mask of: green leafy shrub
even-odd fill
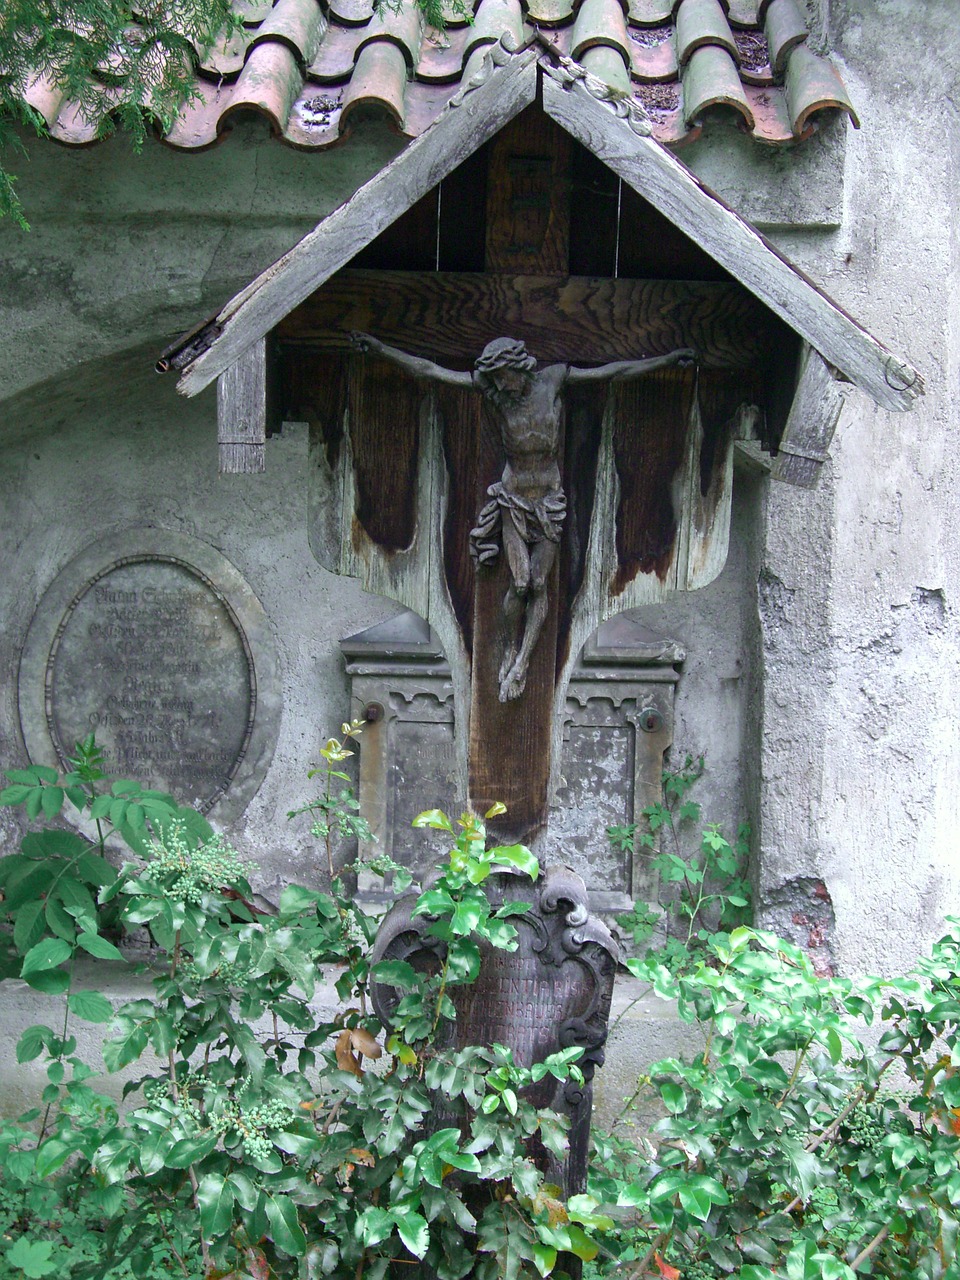
[[[443,1280],[548,1274],[563,1266],[563,1255],[593,1257],[592,1232],[607,1225],[584,1195],[563,1203],[525,1152],[531,1136],[559,1155],[567,1139],[563,1119],[526,1101],[525,1087],[547,1074],[580,1079],[573,1048],[525,1070],[502,1045],[450,1049],[442,1024],[455,1015],[448,990],[478,974],[480,939],[507,950],[516,947],[515,904],[492,908],[481,885],[499,867],[537,877],[537,860],[521,845],[487,849],[483,822],[466,814],[456,826],[439,810],[422,814],[417,824],[447,831],[451,855],[416,906],[441,946],[438,972],[424,976],[397,962],[384,962],[377,977],[404,990],[384,1050],[377,1039],[382,1029],[369,1007],[369,949],[376,927],[335,875],[331,840],[358,830],[355,806],[339,765],[351,753],[335,738],[323,749],[325,786],[318,800],[305,807],[327,849],[331,894],[289,885],[272,915],[257,908],[241,860],[199,814],[131,781],[106,779],[93,739],[80,746],[70,774],[39,767],[14,772],[0,799],[50,821],[69,801],[94,825],[96,839],[59,829],[30,832],[19,853],[0,860],[5,970],[58,1002],[59,1024],[31,1026],[17,1044],[18,1061],[45,1064],[42,1106],[0,1130],[7,1215],[0,1262],[13,1276],[125,1277],[384,1277],[392,1263],[426,1264]],[[146,931],[151,957],[140,970],[146,993],[114,1009],[105,994],[81,985],[83,957],[128,965],[114,939]],[[123,1115],[76,1052],[74,1018],[106,1025],[103,1056],[106,1072],[139,1071],[123,1088],[131,1106]],[[345,1009],[319,1026],[308,1002],[331,966]],[[108,835],[119,835],[137,858],[116,870],[105,854]],[[440,1102],[455,1122],[433,1132],[426,1122]]]
[[[888,981],[827,979],[817,976],[806,953],[766,932],[740,927],[723,940],[710,939],[697,959],[678,972],[654,954],[627,963],[632,972],[677,1006],[679,1017],[701,1028],[703,1049],[689,1060],[663,1059],[644,1071],[635,1097],[654,1097],[666,1115],[640,1143],[623,1128],[598,1138],[591,1192],[618,1206],[619,1228],[605,1238],[606,1260],[595,1274],[689,1280],[853,1280],[855,1274],[949,1280],[960,1276],[955,1254],[960,1201],[960,1076],[960,924],[955,923],[913,975]]]
[[[749,826],[741,823],[735,841],[729,841],[716,823],[703,826],[694,849],[686,850],[688,832],[702,822],[701,806],[688,794],[703,773],[704,759],[688,755],[681,769],[663,773],[663,800],[643,808],[641,823],[609,827],[606,831],[615,849],[633,856],[640,852],[659,881],[662,899],[656,906],[638,900],[631,911],[617,919],[636,949],[644,949],[655,937],[658,954],[671,968],[682,968],[715,935],[721,937],[737,926],[749,923],[751,891],[746,872],[748,854]]]

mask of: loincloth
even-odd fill
[[[502,548],[502,524],[504,518],[509,518],[520,538],[530,547],[544,541],[559,543],[567,505],[565,493],[558,487],[537,500],[526,499],[505,489],[501,481],[488,487],[487,493],[490,500],[480,509],[476,526],[470,533],[470,550],[472,558],[482,564],[488,564],[496,559]]]

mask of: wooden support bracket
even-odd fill
[[[771,474],[773,478],[805,488],[812,488],[816,485],[845,400],[846,386],[838,380],[837,373],[814,348],[804,343],[800,359],[800,369],[797,387],[777,455],[772,461]]]
[[[263,337],[254,342],[240,358],[220,375],[217,382],[217,401],[219,464],[219,474],[240,474],[259,473],[265,471],[265,442],[273,408],[267,337]]]

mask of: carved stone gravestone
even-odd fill
[[[135,778],[208,812],[216,804],[221,817],[241,812],[258,787],[272,756],[280,710],[276,655],[264,610],[236,569],[210,546],[180,535],[154,529],[135,529],[97,542],[66,566],[47,590],[32,621],[21,660],[19,690],[21,725],[31,759],[65,768],[77,741],[94,732],[111,775]]]
[[[458,1014],[453,1033],[456,1046],[502,1044],[513,1050],[515,1062],[527,1068],[564,1048],[577,1044],[586,1050],[579,1061],[585,1083],[559,1082],[549,1075],[529,1089],[528,1100],[539,1108],[552,1108],[570,1119],[569,1152],[562,1164],[541,1146],[531,1146],[530,1153],[549,1181],[562,1187],[566,1195],[580,1193],[585,1187],[593,1074],[602,1062],[619,948],[604,923],[590,913],[583,879],[566,867],[552,866],[535,885],[510,873],[493,874],[484,886],[495,906],[509,899],[532,903],[527,913],[511,918],[518,930],[518,950],[511,952],[481,944],[481,971],[475,983],[451,988],[450,994]],[[417,899],[412,895],[399,901],[383,918],[371,960],[403,959],[424,973],[439,963],[438,940],[423,934],[430,918],[411,915]],[[379,1017],[388,1026],[401,993],[394,988],[374,984],[373,1001]]]

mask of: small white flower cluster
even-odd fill
[[[210,1119],[211,1127],[220,1134],[236,1133],[243,1141],[246,1154],[252,1158],[265,1159],[275,1149],[268,1134],[283,1129],[295,1116],[288,1105],[277,1100],[260,1103],[245,1110],[234,1100],[230,1100]]]
[[[144,877],[156,883],[166,897],[196,905],[200,904],[204,892],[233,885],[244,876],[239,853],[218,833],[195,848],[191,848],[183,823],[172,823],[161,841],[154,841],[151,845],[152,858],[144,872]]]

